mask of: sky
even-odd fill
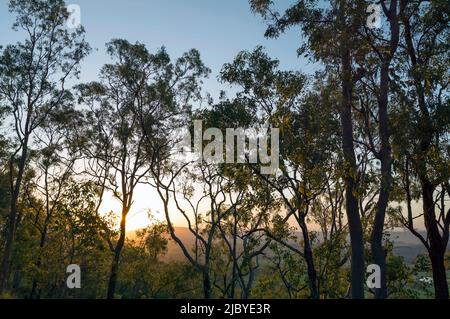
[[[297,57],[296,50],[301,39],[298,29],[290,31],[278,39],[268,39],[264,37],[265,25],[261,18],[252,13],[247,0],[86,0],[67,0],[67,4],[78,4],[81,10],[81,22],[86,30],[87,40],[94,49],[90,56],[84,61],[81,76],[81,81],[91,81],[96,79],[99,70],[104,63],[108,61],[105,52],[105,43],[114,38],[124,38],[132,42],[138,41],[145,44],[152,51],[164,45],[173,59],[192,48],[199,49],[204,63],[213,71],[210,77],[205,83],[205,90],[217,97],[220,90],[227,88],[217,82],[217,76],[223,64],[229,62],[242,50],[252,50],[258,45],[263,45],[271,57],[279,59],[281,67],[309,72],[314,69],[314,64]],[[18,40],[17,34],[10,29],[15,17],[8,12],[8,0],[0,0],[0,44],[13,43]],[[293,2],[289,0],[276,1],[281,10]]]
[[[114,38],[124,38],[131,42],[138,41],[145,44],[150,51],[154,51],[164,45],[173,60],[192,48],[199,50],[203,61],[212,71],[210,77],[204,81],[204,91],[210,93],[213,98],[218,98],[220,90],[231,91],[231,88],[217,81],[217,77],[223,64],[231,61],[242,50],[252,50],[259,45],[264,46],[269,55],[280,60],[280,68],[312,72],[316,66],[303,58],[297,56],[296,50],[301,40],[299,30],[291,30],[278,39],[268,39],[264,37],[265,25],[261,18],[252,13],[247,0],[80,0],[66,1],[66,5],[75,4],[81,8],[81,23],[86,30],[86,39],[94,50],[82,63],[81,73],[79,82],[87,82],[96,80],[100,67],[109,61],[105,51],[105,43]],[[163,218],[160,201],[156,194],[150,190],[148,186],[138,186],[134,204],[127,220],[129,230],[142,227],[148,223],[147,212],[150,207],[157,220]],[[15,18],[8,10],[8,0],[0,0],[0,45],[11,44],[23,39],[21,34],[13,31],[11,27]],[[101,209],[105,211],[120,211],[120,204],[107,195]],[[293,1],[287,0],[276,1],[280,10],[286,7]],[[181,220],[174,217],[174,224],[181,224]]]
[[[299,29],[292,29],[277,39],[268,39],[264,37],[265,25],[262,19],[252,13],[247,0],[73,0],[65,3],[78,5],[81,10],[81,24],[86,28],[86,38],[93,49],[92,53],[83,61],[79,83],[97,80],[97,76],[102,65],[110,61],[105,52],[105,43],[114,38],[124,38],[131,42],[138,41],[145,44],[151,52],[164,45],[174,60],[193,47],[199,50],[203,61],[212,71],[210,78],[204,81],[204,91],[210,93],[213,98],[217,98],[221,89],[230,92],[231,88],[217,81],[217,77],[223,64],[231,61],[242,50],[252,50],[259,45],[264,46],[269,55],[280,60],[280,68],[312,73],[318,66],[302,57],[298,57],[296,51],[301,41]],[[157,219],[163,219],[161,202],[156,193],[147,186],[138,186],[133,207],[127,220],[129,230],[139,228],[148,224],[147,213],[149,207]],[[14,16],[8,12],[8,0],[0,0],[0,45],[15,43],[23,38],[10,28],[14,21]],[[114,201],[111,196],[107,196],[102,207],[103,211],[120,211],[120,204]],[[292,0],[276,0],[278,9],[283,10],[293,2]],[[182,225],[181,219],[173,218],[175,224]]]

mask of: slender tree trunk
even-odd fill
[[[211,299],[212,297],[211,287],[211,283],[209,271],[209,267],[204,267],[203,274],[202,273],[203,279],[203,288],[204,298],[207,299]]]
[[[0,296],[5,290],[7,285],[9,274],[10,260],[12,252],[14,239],[15,235],[17,215],[18,213],[18,201],[20,194],[20,190],[25,169],[26,161],[28,153],[28,141],[29,135],[26,135],[24,139],[22,153],[19,162],[17,175],[14,182],[13,171],[13,165],[14,158],[12,158],[10,163],[11,195],[10,213],[8,218],[6,236],[4,250],[2,258],[0,274]]]
[[[319,299],[320,297],[317,284],[317,273],[314,264],[312,249],[308,231],[303,215],[300,217],[299,224],[302,230],[303,239],[304,243],[304,257],[307,265],[307,269],[311,299]]]
[[[353,140],[353,127],[351,110],[352,100],[352,87],[351,62],[350,51],[345,40],[342,40],[341,54],[342,92],[342,99],[340,107],[340,115],[342,131],[342,143],[344,158],[344,171],[346,212],[348,221],[351,245],[351,292],[352,298],[359,299],[364,298],[364,249],[362,225],[359,213],[358,205],[358,201],[355,195],[356,189],[356,182],[357,168]],[[345,19],[345,11],[340,13],[341,19]]]
[[[212,291],[211,284],[210,271],[209,262],[206,262],[202,270],[203,288],[203,292],[205,300],[206,299],[211,299],[212,297]]]
[[[129,208],[124,207],[122,211],[122,216],[120,226],[120,232],[119,239],[116,245],[114,252],[114,257],[112,262],[111,271],[109,279],[107,294],[107,299],[114,299],[115,291],[118,278],[119,265],[120,261],[121,253],[124,246],[126,234],[126,218]]]
[[[51,215],[47,215],[45,222],[44,228],[40,239],[38,256],[35,265],[37,270],[39,270],[42,264],[42,252],[45,245],[46,238],[50,216]],[[30,293],[30,299],[33,299],[35,296],[37,286],[37,282],[38,283],[36,279],[33,279],[32,287]],[[36,297],[39,299],[39,296]]]
[[[389,75],[389,66],[397,50],[399,39],[399,17],[397,13],[398,0],[392,0],[389,7],[388,18],[390,26],[390,52],[384,55],[383,58],[380,73],[380,91],[378,99],[379,119],[379,133],[381,144],[379,155],[381,163],[381,179],[380,192],[378,200],[372,235],[371,248],[374,262],[380,267],[381,274],[380,283],[380,287],[375,289],[375,298],[379,299],[383,299],[387,298],[386,258],[386,253],[382,244],[382,240],[386,211],[388,205],[392,182],[392,154],[390,141],[389,117],[388,113]]]
[[[231,289],[230,296],[233,300],[235,295],[236,279],[238,274],[237,269],[238,265],[237,264],[237,225],[238,223],[236,213],[235,211],[233,214],[234,223],[233,224],[233,233],[232,254],[233,261],[232,268],[232,274]]]
[[[13,290],[17,290],[20,285],[22,277],[21,275],[21,271],[18,269],[17,268],[14,272],[13,279],[12,288]]]
[[[446,248],[440,235],[435,213],[435,206],[433,198],[434,186],[426,179],[422,178],[423,209],[425,218],[425,225],[428,233],[430,249],[429,250],[429,255],[432,265],[433,279],[436,299],[449,299],[449,293],[445,267],[444,263],[444,259]]]
[[[389,139],[390,135],[389,128],[389,120],[387,107],[388,105],[389,65],[389,61],[383,61],[380,84],[379,111],[379,132],[381,143],[380,153],[381,169],[381,181],[380,190],[373,227],[371,245],[372,254],[374,263],[380,267],[380,287],[375,289],[375,296],[378,300],[387,298],[386,258],[386,253],[382,244],[382,240],[386,211],[388,204],[392,181],[391,162],[392,164],[391,148]]]
[[[243,285],[242,298],[240,298],[246,300],[249,299],[251,296],[251,289],[253,285],[254,279],[255,281],[256,270],[255,268],[251,268],[250,270],[249,277],[248,281],[246,285],[245,284]]]
[[[340,38],[341,78],[342,76],[342,93],[340,109],[340,116],[342,132],[342,145],[344,160],[344,171],[345,193],[346,211],[349,229],[351,245],[351,296],[355,299],[364,299],[364,246],[362,225],[358,207],[358,201],[355,194],[357,186],[357,167],[353,139],[352,104],[353,92],[353,82],[351,61],[350,40],[348,33],[350,27],[346,21],[347,13],[345,0],[340,0],[338,6],[339,13],[338,14]]]
[[[205,263],[203,267],[202,268],[203,286],[204,298],[207,299],[211,299],[212,297],[212,291],[211,284],[210,271],[211,253],[211,249],[213,237],[212,235],[215,231],[212,231],[208,239],[208,243],[205,249]]]

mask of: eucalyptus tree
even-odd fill
[[[101,82],[97,82],[80,85],[80,100],[90,108],[86,115],[87,123],[86,138],[89,142],[85,148],[87,159],[88,172],[94,175],[101,174],[102,186],[112,194],[122,205],[119,236],[115,245],[110,241],[113,257],[107,297],[113,298],[116,287],[120,257],[126,238],[126,219],[133,203],[135,187],[151,176],[159,157],[167,150],[165,140],[170,133],[169,126],[175,125],[177,118],[181,118],[187,105],[179,105],[185,101],[189,101],[192,94],[196,93],[197,79],[209,71],[201,62],[197,51],[193,50],[185,54],[173,64],[163,47],[155,53],[150,53],[142,43],[132,44],[125,40],[117,39],[107,44],[107,50],[113,60],[113,64],[105,64],[100,73]]]
[[[381,273],[380,282],[380,287],[375,289],[375,298],[387,298],[386,263],[386,254],[382,242],[385,223],[386,211],[388,207],[392,181],[392,162],[390,116],[392,107],[389,102],[391,93],[391,81],[393,70],[393,64],[399,44],[400,28],[399,2],[395,0],[390,2],[380,1],[380,10],[384,14],[377,19],[385,18],[388,24],[387,28],[380,23],[380,28],[363,24],[358,32],[362,37],[362,47],[366,47],[368,51],[361,50],[356,61],[363,75],[360,84],[366,87],[376,102],[376,109],[362,105],[360,111],[364,120],[362,126],[366,125],[370,126],[365,129],[367,142],[365,143],[376,158],[381,163],[380,174],[379,191],[375,192],[377,196],[377,207],[374,217],[372,229],[371,244],[372,257],[375,264],[379,265]],[[364,101],[357,87],[355,89],[360,101]],[[377,128],[377,136],[373,137],[372,127]]]
[[[396,90],[396,98],[400,106],[395,115],[394,124],[396,128],[394,137],[396,166],[400,177],[407,208],[406,218],[402,214],[399,217],[403,225],[419,238],[428,251],[432,266],[435,294],[435,298],[448,299],[449,295],[444,259],[449,237],[450,212],[444,203],[449,196],[449,157],[448,153],[449,135],[449,100],[448,96],[449,74],[448,52],[449,48],[449,18],[448,5],[444,1],[428,2],[420,1],[416,2],[400,1],[400,18],[404,31],[401,36],[402,67]],[[411,204],[413,200],[419,198],[422,202],[422,214],[415,215]],[[422,216],[427,235],[422,236],[418,228],[416,219]]]
[[[29,145],[33,138],[33,133],[43,122],[56,106],[70,98],[66,87],[69,79],[78,75],[80,61],[89,53],[89,47],[84,38],[84,30],[81,26],[73,30],[67,30],[66,25],[68,14],[64,2],[60,0],[45,1],[29,0],[23,1],[11,0],[9,4],[9,11],[16,15],[16,20],[13,26],[14,30],[24,32],[26,37],[24,41],[13,45],[8,45],[2,49],[0,59],[0,85],[1,109],[6,112],[7,121],[11,126],[11,137],[13,150],[9,162],[9,173],[11,192],[11,201],[0,275],[0,293],[5,289],[8,278],[10,258],[13,247],[15,228],[18,211],[18,200],[29,153]]]
[[[268,37],[278,37],[289,28],[299,26],[305,40],[298,50],[298,54],[305,54],[314,60],[322,62],[328,72],[338,70],[341,94],[338,108],[341,124],[343,164],[345,186],[346,208],[352,251],[351,265],[352,269],[352,282],[351,286],[353,298],[364,298],[364,244],[362,224],[358,206],[357,190],[358,168],[354,142],[355,137],[352,110],[354,99],[354,86],[361,79],[363,72],[356,67],[356,60],[361,50],[361,37],[357,32],[366,22],[365,14],[367,7],[366,1],[349,2],[344,0],[316,1],[299,1],[288,7],[282,15],[273,8],[271,0],[251,0],[250,4],[253,11],[261,15],[269,25],[265,34]]]
[[[249,176],[250,171],[246,174],[239,168],[234,174],[232,185],[226,184],[221,186],[229,204],[220,211],[218,227],[219,231],[218,241],[223,247],[219,252],[220,256],[214,258],[214,264],[219,266],[218,279],[215,275],[214,285],[220,289],[225,297],[246,299],[250,298],[257,276],[257,272],[263,263],[262,261],[269,252],[269,246],[272,240],[263,233],[256,230],[269,228],[277,203],[270,191],[270,187],[263,181],[259,181],[253,176]],[[233,200],[233,194],[239,194],[237,198]]]
[[[313,249],[307,222],[308,215],[312,201],[323,192],[327,181],[330,177],[329,171],[336,144],[336,136],[333,132],[337,130],[336,115],[330,110],[332,97],[328,100],[328,95],[321,96],[316,92],[306,94],[307,82],[306,77],[299,72],[278,70],[278,60],[270,59],[259,46],[254,52],[240,52],[232,63],[224,65],[221,74],[222,81],[238,87],[237,100],[247,104],[257,118],[256,124],[265,124],[280,129],[280,164],[279,171],[272,175],[262,175],[257,168],[254,172],[268,184],[276,194],[277,199],[281,201],[287,211],[283,218],[284,222],[294,219],[301,230],[303,247],[301,252],[294,248],[306,261],[310,292],[312,298],[319,298],[319,292],[317,288],[317,271],[314,264]],[[272,237],[270,231],[266,228],[266,234]],[[317,105],[321,106],[319,110],[315,109]],[[291,246],[284,242],[287,247]]]
[[[163,202],[169,232],[187,259],[202,274],[203,296],[208,299],[215,295],[214,288],[218,290],[223,298],[233,298],[239,296],[245,299],[250,297],[251,292],[256,276],[256,272],[259,267],[259,260],[269,245],[270,239],[265,238],[264,234],[259,234],[254,231],[269,224],[270,208],[275,204],[270,200],[272,196],[265,192],[266,198],[262,198],[262,190],[252,191],[252,186],[261,190],[261,186],[249,182],[252,178],[248,169],[246,173],[239,169],[231,173],[229,164],[219,165],[203,161],[199,163],[182,164],[166,169],[165,179],[155,178],[154,185]],[[194,240],[193,247],[182,241],[173,225],[175,214],[181,216]]]
[[[273,195],[272,188],[265,180],[254,174],[252,169],[243,163],[239,163],[238,156],[233,156],[233,162],[228,159],[223,164],[220,160],[215,165],[215,172],[223,178],[218,179],[219,195],[211,199],[219,203],[224,199],[223,204],[217,206],[218,216],[217,226],[218,230],[215,245],[213,249],[213,284],[221,293],[223,297],[230,298],[239,297],[245,299],[250,297],[255,281],[257,272],[260,267],[260,260],[268,250],[271,239],[257,230],[268,228],[273,217],[274,211],[280,207],[279,203]],[[226,136],[230,129],[237,131],[241,130],[242,136],[236,133],[238,141],[243,141],[245,151],[248,155],[256,151],[247,147],[254,135],[244,133],[255,130],[256,118],[253,109],[246,103],[238,99],[230,100],[222,96],[219,102],[197,112],[194,118],[201,119],[206,130],[204,135],[208,136],[209,132],[214,132],[214,142],[221,139],[219,132]],[[242,145],[231,143],[227,136],[225,143],[213,152],[223,154],[232,150],[234,154]],[[205,152],[210,149],[208,144],[204,146]],[[201,177],[198,182],[204,182]]]
[[[211,288],[207,263],[203,266],[199,266],[197,249],[194,258],[176,234],[171,217],[172,212],[168,202],[176,203],[175,211],[181,212],[185,217],[191,233],[195,236],[197,242],[207,243],[212,240],[208,235],[207,241],[202,240],[197,226],[193,227],[192,222],[197,225],[198,220],[196,217],[191,221],[182,207],[177,204],[177,196],[187,200],[191,199],[189,184],[184,180],[180,187],[179,178],[190,176],[186,171],[187,166],[192,167],[192,160],[188,158],[182,159],[178,158],[180,141],[184,139],[183,134],[183,127],[190,124],[193,103],[202,101],[202,80],[209,75],[210,71],[203,63],[198,50],[192,49],[172,62],[163,48],[158,54],[150,56],[147,81],[137,82],[144,86],[145,90],[135,93],[136,101],[132,109],[137,120],[136,125],[143,137],[143,149],[149,169],[145,177],[145,183],[152,186],[157,192],[163,205],[168,231],[171,237],[181,248],[184,254],[197,269],[201,268],[203,276],[203,291],[206,298],[211,297]],[[194,216],[199,212],[195,204],[187,209],[194,208],[193,212]],[[203,172],[207,172],[207,167],[203,167]],[[209,260],[208,255],[204,260]],[[207,249],[203,252],[207,253]]]
[[[71,180],[75,174],[74,167],[77,161],[80,157],[80,151],[79,144],[74,133],[82,122],[82,114],[73,108],[73,104],[57,106],[36,131],[33,147],[37,150],[35,155],[31,160],[31,165],[33,168],[35,177],[32,182],[34,184],[30,187],[35,191],[24,194],[24,199],[30,196],[39,199],[37,205],[30,205],[30,208],[35,211],[35,216],[33,216],[34,224],[40,235],[35,264],[36,270],[38,273],[43,262],[42,258],[50,229],[56,223],[55,219],[60,219],[62,214],[60,203],[64,194],[66,189],[70,186]],[[35,295],[37,291],[38,281],[34,278],[29,298],[40,297]],[[33,203],[35,199],[31,198],[29,203]],[[44,216],[39,216],[42,212]]]
[[[156,190],[163,204],[164,213],[167,223],[168,231],[171,237],[181,249],[183,254],[186,258],[202,275],[202,281],[203,295],[205,299],[210,299],[213,295],[211,277],[212,250],[213,244],[217,230],[219,220],[218,206],[224,204],[214,200],[216,196],[220,196],[220,190],[218,181],[221,177],[215,174],[211,166],[204,163],[195,167],[194,163],[184,163],[165,165],[163,173],[158,161],[150,183]],[[187,227],[195,242],[194,247],[190,247],[180,239],[173,224],[173,219],[176,213],[180,216]],[[202,183],[196,187],[202,187],[202,193],[195,196],[194,193],[195,182]],[[204,206],[210,207],[210,211],[204,212],[200,209]],[[194,171],[203,179],[197,181]],[[225,202],[225,198],[221,197],[221,201]],[[170,203],[174,203],[174,208]]]
[[[121,254],[126,238],[126,218],[132,207],[135,189],[149,171],[149,162],[143,146],[144,137],[138,125],[138,119],[134,110],[135,104],[140,103],[138,96],[143,96],[147,91],[147,82],[154,66],[158,69],[159,65],[153,64],[154,56],[149,53],[143,44],[131,44],[124,40],[113,40],[107,44],[107,50],[113,60],[113,64],[105,64],[100,73],[100,82],[95,82],[79,85],[79,102],[87,106],[85,140],[84,150],[93,175],[101,174],[105,181],[102,186],[112,193],[113,197],[121,203],[119,236],[115,245],[110,241],[110,245],[113,256],[107,294],[108,299],[114,298]],[[165,51],[159,51],[157,59],[166,59]]]

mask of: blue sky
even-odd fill
[[[81,9],[81,22],[85,27],[87,40],[94,50],[83,62],[80,82],[95,81],[102,65],[110,61],[105,52],[105,43],[114,38],[124,38],[131,42],[138,41],[145,44],[152,51],[164,45],[173,59],[192,48],[198,49],[204,62],[212,71],[210,78],[204,82],[204,91],[209,92],[216,99],[221,89],[230,92],[230,97],[233,90],[224,84],[218,83],[217,76],[224,63],[231,62],[240,50],[252,50],[258,45],[263,45],[271,57],[279,59],[281,69],[300,70],[304,72],[311,72],[315,69],[313,64],[302,58],[297,57],[296,50],[301,40],[299,30],[291,30],[278,39],[264,39],[265,25],[261,18],[252,14],[247,0],[72,0],[65,3],[79,5]],[[155,193],[140,184],[135,193],[135,203],[127,221],[129,229],[143,227],[149,222],[146,213],[150,202],[153,213],[163,209]],[[22,40],[23,34],[10,30],[15,18],[8,10],[8,0],[0,0],[0,45],[10,44]],[[110,197],[105,198],[102,211],[120,211],[119,203]],[[288,6],[293,0],[282,0],[277,2],[281,9]],[[181,225],[181,221],[174,217],[174,222]],[[155,217],[163,219],[157,212]]]
[[[271,57],[279,59],[281,68],[299,70],[309,74],[316,69],[316,65],[296,55],[296,50],[301,40],[299,29],[292,29],[278,39],[264,39],[265,25],[261,18],[252,14],[247,0],[67,0],[66,4],[78,4],[81,9],[81,23],[85,26],[87,39],[94,49],[90,56],[84,61],[80,81],[85,82],[96,80],[100,67],[109,61],[105,53],[105,43],[114,38],[124,38],[132,42],[138,41],[146,44],[151,51],[165,45],[173,59],[192,48],[199,49],[205,64],[213,70],[210,78],[205,81],[204,89],[216,98],[220,90],[233,91],[228,87],[217,82],[217,76],[223,64],[229,62],[242,50],[252,50],[258,45],[263,45]],[[20,35],[10,29],[15,17],[8,12],[8,0],[0,0],[0,45],[14,43],[21,39]],[[142,189],[136,200],[134,212],[136,221],[133,226],[137,227],[143,224],[149,193]],[[276,0],[281,11],[291,4],[294,0]],[[159,201],[155,196],[152,201]],[[111,203],[109,207],[118,203]]]
[[[199,49],[205,64],[213,70],[210,78],[205,83],[205,90],[216,97],[221,89],[229,90],[225,85],[217,83],[216,77],[223,64],[231,61],[240,50],[251,50],[258,45],[263,45],[271,57],[280,59],[282,69],[293,69],[311,72],[314,68],[313,64],[302,58],[297,57],[296,50],[301,39],[299,31],[294,29],[277,39],[264,39],[265,25],[261,18],[250,12],[250,8],[247,0],[85,0],[72,0],[65,3],[79,5],[81,9],[81,23],[85,26],[88,41],[95,50],[91,54],[83,63],[81,78],[82,82],[95,80],[101,66],[108,61],[105,52],[105,43],[114,38],[124,38],[132,42],[138,41],[146,44],[151,51],[164,45],[173,59],[192,48]],[[8,0],[0,0],[0,45],[13,43],[20,39],[11,27],[15,17],[8,12]],[[289,0],[277,1],[280,9],[287,7],[293,1]]]

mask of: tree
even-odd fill
[[[318,1],[300,1],[289,7],[282,16],[271,7],[271,1],[263,0],[250,1],[252,10],[265,18],[269,25],[265,34],[268,37],[277,37],[287,29],[294,26],[301,26],[301,30],[306,39],[298,50],[299,54],[307,53],[315,60],[321,61],[327,69],[332,70],[335,66],[339,66],[339,77],[341,96],[338,109],[340,115],[342,138],[342,150],[344,161],[343,165],[345,186],[346,208],[352,250],[351,267],[352,267],[351,286],[353,298],[364,298],[364,249],[362,224],[358,209],[357,186],[358,170],[354,142],[354,123],[352,119],[352,109],[354,98],[354,86],[361,79],[362,73],[356,71],[354,57],[357,56],[361,39],[357,32],[365,20],[363,14],[367,8],[363,2],[349,3],[345,1],[328,1],[319,5]]]
[[[369,148],[375,156],[381,162],[380,173],[380,183],[378,195],[377,206],[372,227],[371,248],[374,263],[380,266],[381,275],[380,282],[380,288],[375,288],[375,297],[382,299],[387,298],[388,293],[387,289],[386,268],[386,253],[382,241],[385,222],[386,211],[388,206],[392,182],[392,153],[391,148],[390,113],[388,108],[390,91],[390,82],[391,64],[394,59],[399,44],[400,24],[399,26],[398,0],[390,1],[389,6],[384,0],[379,3],[389,24],[388,31],[388,36],[385,37],[383,27],[375,30],[367,27],[363,29],[365,39],[375,54],[375,59],[379,61],[375,66],[370,66],[370,61],[373,61],[370,52],[364,58],[357,61],[361,66],[360,67],[364,74],[363,78],[368,78],[367,82],[361,81],[363,85],[368,86],[371,93],[373,91],[377,102],[377,116],[374,120],[378,127],[378,133],[379,147],[376,149],[374,138],[371,134],[371,129],[369,126],[365,131],[369,133],[368,142]],[[365,124],[370,126],[369,122],[373,111],[369,111],[369,114],[364,114]],[[368,108],[363,108],[363,110],[368,110]]]
[[[168,230],[172,238],[181,249],[184,255],[188,260],[202,275],[203,295],[205,299],[212,299],[212,290],[211,269],[213,244],[216,237],[224,203],[226,202],[226,195],[221,187],[221,180],[223,177],[216,173],[214,166],[202,162],[196,166],[187,168],[190,163],[188,162],[164,168],[164,176],[159,170],[158,165],[153,175],[154,185],[163,203],[164,211],[168,226]],[[195,239],[195,245],[193,251],[178,237],[174,228],[171,216],[175,212],[179,212],[188,226],[189,231]],[[203,185],[203,191],[199,198],[194,198],[193,188],[193,184],[197,179],[193,172],[195,169]],[[211,208],[206,214],[206,218],[203,218],[200,210],[203,205],[207,205]],[[175,204],[175,208],[170,210],[169,203],[172,200]],[[231,209],[234,205],[227,209]]]
[[[94,161],[94,171],[104,174],[105,186],[122,205],[119,237],[115,246],[111,245],[114,254],[107,296],[113,298],[117,280],[121,252],[125,244],[126,228],[126,218],[132,206],[135,187],[146,179],[154,169],[155,162],[158,158],[159,144],[167,134],[164,130],[164,123],[174,125],[171,119],[175,118],[178,111],[177,98],[189,98],[190,94],[195,94],[196,78],[208,72],[202,64],[196,51],[186,54],[173,65],[164,48],[152,55],[141,43],[131,44],[125,40],[116,39],[107,44],[108,52],[116,63],[103,66],[100,76],[103,82],[79,85],[81,101],[87,103],[91,109],[87,114],[90,140],[87,150],[87,156]],[[173,95],[178,88],[180,91]]]
[[[449,238],[450,212],[446,207],[444,198],[448,197],[450,189],[448,185],[449,171],[448,145],[449,141],[449,99],[445,92],[448,88],[449,78],[448,70],[449,66],[447,58],[449,30],[448,26],[449,16],[446,4],[440,1],[430,3],[420,2],[416,4],[400,0],[400,19],[404,28],[401,51],[404,61],[402,68],[402,76],[396,89],[397,98],[401,107],[395,115],[396,131],[394,138],[396,154],[396,167],[401,177],[407,209],[406,217],[398,216],[403,225],[419,238],[427,249],[432,265],[435,297],[439,299],[449,299],[449,294],[444,261],[444,257]],[[416,197],[414,190],[418,187],[423,209],[423,219],[426,230],[426,236],[421,235],[413,221],[418,217],[413,214],[411,203]]]
[[[33,132],[37,129],[57,105],[61,104],[70,97],[66,88],[66,83],[69,78],[78,74],[78,68],[81,61],[89,52],[89,46],[84,40],[84,30],[81,26],[74,31],[70,31],[65,28],[68,13],[62,0],[42,1],[22,1],[10,0],[9,10],[17,15],[13,30],[23,30],[28,38],[22,43],[7,46],[2,50],[0,58],[0,85],[1,107],[2,111],[6,110],[8,117],[12,119],[13,145],[14,149],[10,159],[9,177],[11,181],[11,198],[10,211],[0,273],[0,293],[6,288],[9,272],[9,264],[13,245],[18,209],[18,200],[29,153],[29,145],[32,139]]]
[[[230,164],[230,161],[206,164],[217,177],[214,184],[209,186],[210,190],[217,187],[217,194],[208,198],[217,212],[217,226],[218,230],[213,243],[212,252],[212,267],[213,284],[219,291],[224,298],[234,298],[239,295],[243,299],[249,298],[260,267],[260,260],[266,252],[271,241],[261,230],[269,227],[271,217],[275,210],[279,208],[279,204],[273,195],[269,183],[254,175],[251,168],[242,163],[235,163],[237,156]],[[219,130],[225,137],[228,128],[241,129],[251,129],[255,122],[254,110],[240,99],[228,100],[223,96],[218,103],[209,106],[195,113],[194,119],[201,120],[205,133],[209,130]],[[231,146],[227,137],[227,143],[220,145],[222,156],[231,150]],[[210,184],[211,180],[204,175],[198,177],[198,182]],[[235,143],[232,153],[236,153],[238,147]],[[203,148],[207,153],[207,140]],[[214,134],[215,141],[220,138]],[[205,194],[211,193],[207,188]]]
[[[138,119],[133,109],[135,103],[139,103],[138,98],[146,93],[146,86],[142,85],[148,78],[153,57],[149,53],[144,46],[138,43],[134,45],[124,40],[114,40],[107,44],[108,52],[114,60],[115,64],[108,64],[103,67],[100,76],[102,83],[91,83],[77,86],[80,92],[80,102],[87,104],[90,109],[86,116],[87,136],[88,142],[85,148],[86,155],[91,163],[92,175],[101,174],[105,181],[103,185],[121,204],[119,236],[114,247],[111,241],[110,245],[113,257],[107,295],[108,300],[114,298],[121,254],[126,238],[126,218],[132,206],[135,187],[139,184],[149,171],[149,161],[144,150],[144,137],[138,125]],[[165,59],[165,52],[161,51],[158,58]]]
[[[337,125],[335,113],[330,109],[330,101],[327,96],[321,97],[320,87],[317,92],[306,93],[306,77],[299,72],[285,71],[278,70],[279,61],[270,59],[260,46],[252,52],[240,52],[232,63],[224,65],[221,74],[222,80],[240,88],[236,100],[247,105],[251,112],[258,115],[254,125],[268,125],[272,127],[280,128],[280,172],[269,176],[260,174],[258,169],[253,168],[253,172],[258,175],[277,195],[273,197],[282,202],[286,211],[283,222],[287,223],[292,218],[297,222],[302,234],[303,253],[294,248],[306,262],[311,298],[319,298],[319,292],[317,288],[317,271],[314,264],[313,249],[307,222],[311,206],[311,202],[321,194],[331,175],[327,173],[331,166],[336,138],[334,134]],[[276,240],[277,238],[271,235],[269,229],[265,229],[266,235]],[[317,105],[321,106],[320,111],[316,110]],[[291,247],[284,242],[287,247]]]
[[[60,206],[61,196],[63,196],[74,174],[74,166],[77,160],[80,156],[80,151],[74,132],[81,123],[82,114],[74,110],[72,105],[58,105],[37,130],[35,146],[38,150],[32,161],[32,163],[36,176],[31,187],[34,191],[26,191],[25,198],[31,196],[41,199],[40,205],[30,205],[31,208],[35,210],[35,221],[34,225],[40,234],[38,253],[35,265],[38,272],[42,262],[42,256],[46,242],[49,229],[54,223],[54,218],[61,218]],[[37,280],[33,280],[31,291],[29,297],[34,299],[38,283]],[[29,203],[33,203],[35,199],[31,198]],[[38,216],[43,212],[44,218]]]
[[[133,108],[133,112],[137,119],[137,125],[141,131],[144,140],[143,149],[147,157],[147,162],[149,169],[145,181],[155,189],[159,195],[163,204],[168,230],[171,237],[181,248],[183,253],[194,266],[199,265],[176,235],[169,213],[169,201],[175,193],[173,188],[178,187],[176,179],[192,161],[180,162],[176,151],[180,141],[180,128],[189,121],[192,110],[192,102],[201,99],[201,80],[211,72],[203,63],[197,50],[192,49],[184,54],[173,63],[164,50],[151,57],[148,62],[149,67],[144,70],[149,73],[146,81],[137,82],[146,89],[140,94],[136,94],[136,103]],[[209,272],[204,269],[203,274],[203,280],[204,294],[206,298],[210,297],[211,289],[208,277]],[[186,217],[191,232],[200,240],[199,230],[194,231],[190,219]],[[189,198],[187,189],[183,187],[183,198]],[[185,214],[183,209],[176,207],[180,212]],[[193,222],[198,222],[196,217]]]

